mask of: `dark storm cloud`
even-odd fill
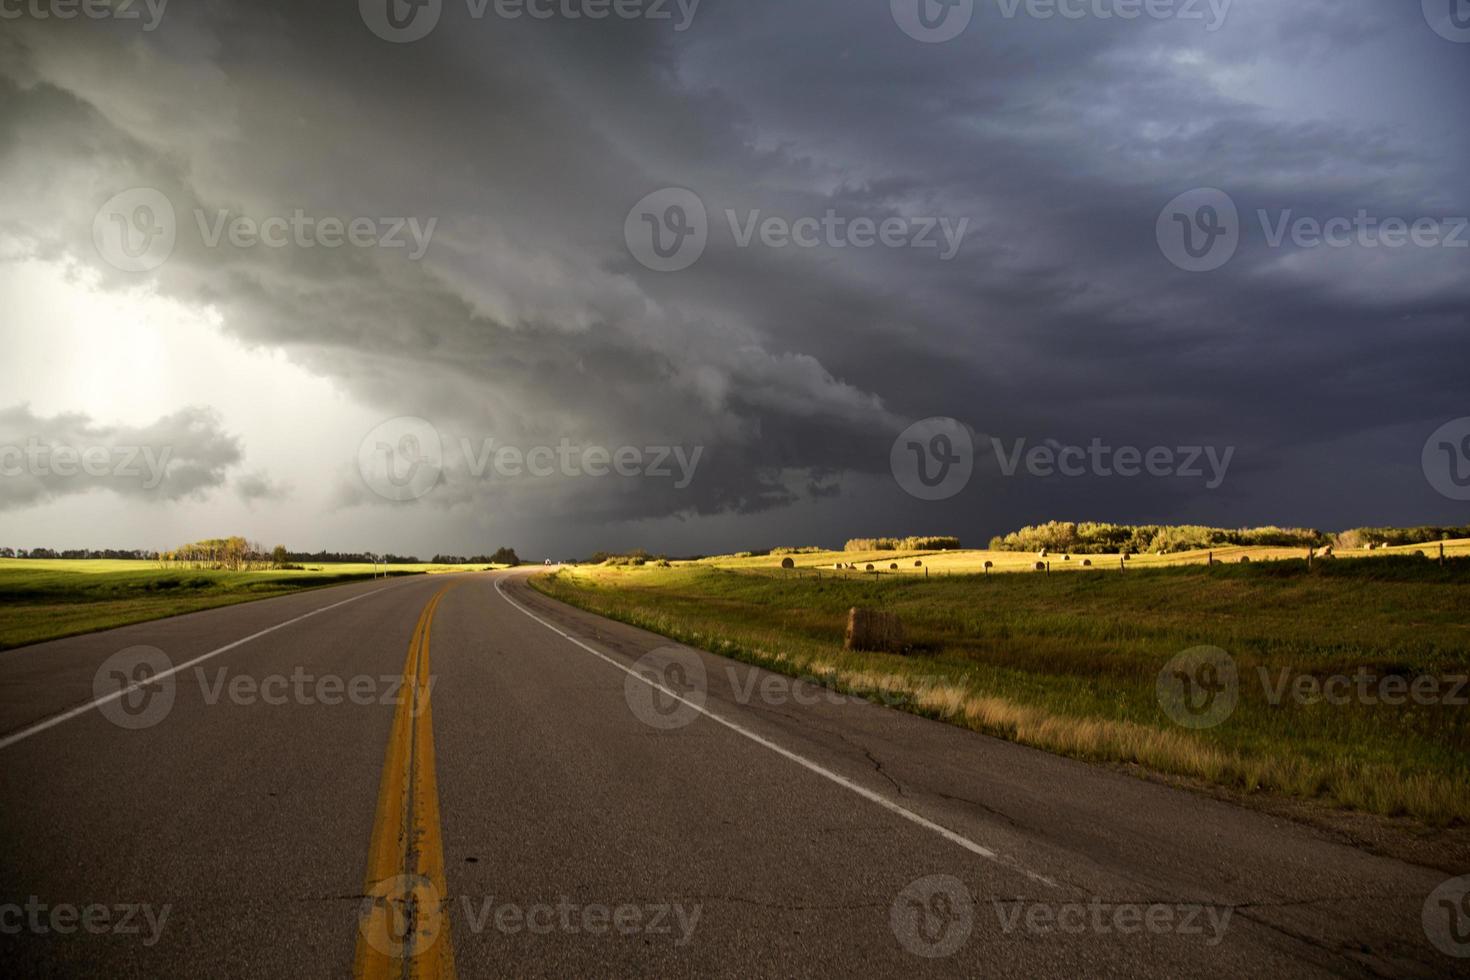
[[[75,494],[105,491],[131,498],[158,501],[175,501],[185,498],[202,499],[226,482],[228,471],[240,463],[243,455],[239,439],[222,430],[218,418],[206,409],[188,408],[142,426],[105,424],[76,413],[42,417],[23,405],[0,409],[0,510],[16,509]],[[268,478],[257,474],[249,486],[269,486]]]
[[[158,187],[177,212],[178,243],[154,276],[161,291],[220,309],[227,331],[274,346],[388,414],[431,418],[449,445],[445,483],[420,503],[455,515],[494,505],[541,527],[728,512],[772,515],[802,498],[823,501],[816,532],[951,530],[973,535],[1048,516],[1314,521],[1305,499],[1281,515],[1273,488],[1322,468],[1324,447],[1465,412],[1467,251],[1270,248],[1254,213],[1449,217],[1470,213],[1460,125],[1444,93],[1464,88],[1470,51],[1434,35],[1417,11],[1362,4],[1235,2],[1217,31],[1177,21],[1037,21],[980,0],[972,27],[949,44],[920,44],[897,29],[887,3],[703,3],[685,32],[665,22],[474,19],[450,1],[435,32],[411,45],[381,41],[349,5],[225,4],[170,8],[160,28],[145,35],[117,24],[19,23],[0,36],[0,159],[5,231],[36,255],[75,255],[119,288],[139,281],[99,261],[91,243],[96,208],[125,187]],[[954,415],[983,436],[1161,445],[1208,443],[1239,447],[1230,484],[1204,500],[1168,482],[1001,480],[983,457],[976,498],[918,505],[887,480],[890,444],[911,419]],[[508,445],[700,445],[706,453],[694,482],[566,480],[532,485],[466,478],[452,446],[491,438]],[[422,260],[385,248],[209,248],[195,215],[286,215],[299,208],[313,215],[435,221]],[[920,248],[740,247],[725,215],[914,218],[970,223],[953,259]],[[1189,274],[1169,264],[1155,240],[1155,220],[1168,200],[1196,186],[1226,189],[1241,210],[1242,246],[1222,270]],[[656,274],[634,261],[622,238],[632,204],[664,186],[694,190],[709,212],[709,246],[691,268]],[[1338,483],[1366,519],[1385,503],[1381,483]],[[851,527],[874,516],[846,488],[860,481],[897,527]],[[1394,78],[1352,93],[1338,79],[1388,70]],[[701,539],[695,521],[666,529],[671,549]],[[373,502],[349,471],[338,500]],[[1390,462],[1382,455],[1341,462],[1345,473]]]

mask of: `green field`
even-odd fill
[[[806,567],[782,571],[779,556],[707,560],[664,567],[584,567],[535,577],[535,586],[557,598],[716,652],[821,682],[984,732],[1082,759],[1131,764],[1244,792],[1322,801],[1351,809],[1444,825],[1470,822],[1470,712],[1454,679],[1470,667],[1470,560],[1430,561],[1409,555],[1343,560],[1287,560],[1173,567],[1136,557],[1123,574],[1099,564],[1083,574],[958,574],[978,552],[923,557],[931,574],[888,552],[880,574],[831,571],[833,554],[793,556]],[[1216,728],[1190,729],[1173,722],[1161,707],[1155,687],[1161,670],[1177,654],[1203,644],[1224,649],[1238,665],[1240,702]],[[1378,683],[1383,677],[1439,678],[1433,704],[1392,704],[1354,696],[1342,705],[1308,691],[1271,700],[1282,678],[1352,676],[1362,668]],[[856,605],[898,613],[912,648],[907,655],[844,651],[846,612]],[[1034,565],[1036,556],[1008,554]]]
[[[372,564],[313,564],[298,570],[241,571],[237,572],[165,567],[153,562],[120,560],[0,559],[0,650],[210,608],[372,578]],[[493,566],[448,566],[421,564],[388,566],[390,576],[474,570]]]

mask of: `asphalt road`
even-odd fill
[[[226,608],[0,653],[0,973],[16,977],[537,976],[1449,976],[1470,974],[1470,963],[1440,950],[1470,954],[1470,903],[1432,898],[1445,873],[1361,852],[1290,822],[970,733],[703,653],[557,604],[529,590],[520,574],[476,574],[366,583]]]

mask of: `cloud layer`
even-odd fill
[[[1272,222],[1357,215],[1443,220],[1470,213],[1466,136],[1447,94],[1470,80],[1470,49],[1435,35],[1412,4],[1235,2],[1214,31],[1191,20],[1039,19],[979,1],[969,28],[946,44],[922,44],[900,31],[887,3],[706,3],[681,32],[672,21],[473,18],[471,6],[447,1],[431,34],[407,45],[378,38],[352,8],[279,3],[171,5],[155,31],[115,22],[18,21],[0,40],[0,253],[80,261],[109,289],[139,284],[218,312],[224,329],[328,376],[381,415],[429,418],[445,437],[445,480],[411,507],[439,511],[448,536],[510,514],[524,538],[562,549],[609,525],[639,526],[669,550],[700,550],[726,535],[718,515],[751,514],[758,534],[950,531],[972,538],[1045,517],[1333,522],[1447,513],[1427,486],[1401,498],[1364,474],[1418,459],[1414,434],[1464,412],[1470,249],[1273,245]],[[951,415],[984,439],[1237,447],[1230,480],[1207,496],[1162,479],[1010,479],[980,460],[972,489],[942,504],[908,497],[889,476],[892,441],[914,419]],[[681,490],[664,481],[568,477],[512,481],[469,477],[454,447],[471,444],[705,447],[697,478]],[[1162,207],[1197,187],[1222,188],[1241,212],[1237,252],[1216,272],[1186,273],[1168,260],[1155,235]],[[624,238],[633,204],[665,187],[691,190],[708,213],[707,244],[696,262],[675,273],[646,269]],[[173,247],[157,268],[124,272],[95,244],[97,210],[119,192],[153,187],[173,209]],[[853,243],[854,220],[905,228],[968,221],[959,251]],[[360,506],[365,528],[388,506],[361,481],[352,445],[324,449],[338,506]],[[741,230],[832,215],[849,230],[810,246],[741,239]],[[316,223],[304,238],[282,225],[282,247],[211,235],[224,217],[257,229],[300,213]],[[434,229],[421,259],[381,241],[399,219]],[[361,244],[323,245],[321,218],[367,220]],[[1330,505],[1302,491],[1326,465],[1342,475]],[[240,478],[245,497],[293,506],[268,479]],[[1358,459],[1324,450],[1356,444]],[[288,473],[292,486],[325,477]]]

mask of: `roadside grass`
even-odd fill
[[[1280,561],[1206,567],[1141,567],[1120,575],[858,575],[773,568],[769,556],[762,567],[728,568],[709,561],[665,568],[577,568],[534,577],[535,587],[556,598],[706,649],[997,736],[1088,761],[1133,764],[1242,791],[1320,801],[1356,810],[1444,825],[1470,823],[1470,709],[1442,695],[1470,696],[1454,679],[1470,667],[1470,558],[1439,564],[1409,557],[1354,561]],[[1174,655],[1201,644],[1223,648],[1239,670],[1239,703],[1228,719],[1214,728],[1188,729],[1174,723],[1159,705],[1156,688],[1159,672]],[[1356,676],[1361,669],[1375,677],[1441,677],[1437,704],[1374,702],[1354,696],[1345,704],[1291,694],[1296,677]],[[856,605],[898,612],[916,654],[851,653],[841,648],[847,610]]]
[[[373,575],[371,564],[315,565],[301,570],[236,572],[159,567],[149,562],[104,560],[0,559],[0,650],[227,605],[368,579]],[[389,574],[395,576],[437,571],[469,571],[483,566],[390,566]]]

